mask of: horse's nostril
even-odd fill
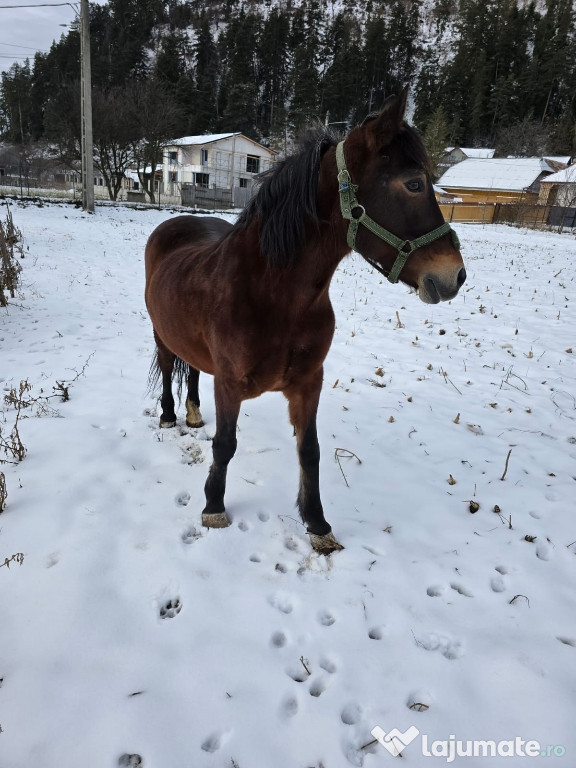
[[[464,267],[462,267],[459,272],[457,278],[457,283],[459,289],[462,286],[466,279],[466,271]]]

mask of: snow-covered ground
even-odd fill
[[[230,467],[226,506],[234,523],[226,530],[204,530],[199,521],[214,426],[211,377],[200,378],[206,428],[190,431],[181,422],[175,430],[158,430],[157,402],[145,392],[153,342],[143,299],[143,250],[148,234],[173,212],[99,208],[93,217],[65,205],[12,206],[14,220],[25,236],[22,294],[0,314],[0,384],[3,396],[26,380],[31,386],[18,428],[28,455],[19,464],[2,464],[9,498],[0,519],[0,561],[22,552],[24,560],[0,568],[0,764],[1,768],[94,768],[141,764],[147,768],[378,768],[396,760],[371,734],[416,728],[420,733],[403,751],[402,765],[418,768],[451,762],[456,745],[478,756],[455,757],[452,764],[474,768],[547,764],[574,765],[576,680],[576,241],[573,236],[496,227],[458,226],[469,277],[459,296],[448,304],[425,306],[403,286],[390,286],[356,255],[343,262],[331,286],[338,327],[327,363],[319,416],[324,510],[345,550],[328,558],[314,554],[294,507],[298,478],[296,454],[283,396],[274,393],[242,405],[238,451]],[[15,408],[2,401],[0,427],[7,438],[14,423]],[[69,402],[52,396],[68,386]]]

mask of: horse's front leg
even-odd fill
[[[322,383],[323,373],[322,368],[311,377],[292,385],[283,391],[289,402],[290,420],[295,429],[300,467],[300,483],[297,503],[301,517],[306,526],[313,548],[321,554],[327,554],[344,548],[336,540],[325,518],[320,497],[319,480],[319,468],[320,450],[317,436],[316,417]]]
[[[234,455],[237,444],[236,431],[241,399],[232,388],[224,386],[215,376],[214,386],[216,413],[216,432],[213,439],[213,460],[205,486],[206,505],[202,513],[202,523],[207,527],[218,528],[226,527],[231,523],[226,513],[224,503],[227,469],[228,464]]]

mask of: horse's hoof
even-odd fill
[[[203,512],[202,515],[202,523],[205,527],[212,528],[224,528],[229,526],[231,521],[229,519],[226,512],[209,513]]]
[[[187,397],[186,402],[186,408],[187,412],[186,419],[186,425],[191,428],[199,428],[205,425],[204,424],[199,407],[194,404]]]
[[[344,548],[335,538],[332,532],[330,532],[324,535],[320,535],[309,532],[311,544],[314,550],[320,554],[327,555],[339,550],[343,550]]]
[[[159,427],[162,428],[172,428],[176,426],[176,421],[166,421],[160,420],[159,423]]]

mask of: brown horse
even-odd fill
[[[435,303],[455,297],[466,276],[456,235],[444,221],[433,192],[425,150],[415,130],[404,122],[406,93],[389,99],[380,113],[369,117],[339,144],[326,130],[309,139],[298,153],[277,164],[234,226],[214,217],[180,216],[158,225],[146,245],[146,300],[157,346],[157,356],[151,372],[152,381],[162,378],[160,426],[171,427],[176,421],[171,384],[175,368],[181,382],[187,376],[187,425],[202,426],[198,394],[199,370],[214,375],[216,430],[213,442],[213,460],[205,486],[206,505],[201,516],[205,527],[224,527],[230,524],[224,505],[227,465],[235,453],[237,421],[241,402],[267,391],[281,391],[288,400],[290,420],[295,430],[300,466],[300,483],[297,504],[315,550],[325,554],[341,548],[324,517],[319,490],[319,449],[315,419],[323,378],[323,362],[330,348],[335,325],[329,294],[330,281],[340,261],[354,249],[392,282],[399,280],[417,290],[422,302]]]

